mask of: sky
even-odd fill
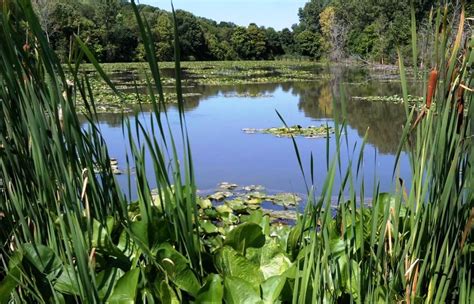
[[[309,0],[173,0],[174,8],[189,11],[198,16],[212,19],[218,22],[223,21],[233,22],[238,25],[246,26],[250,23],[255,23],[260,26],[271,27],[280,30],[286,27],[290,28],[294,24],[298,22],[298,9],[303,6]],[[140,0],[139,3],[152,5],[167,10],[171,9],[171,0]]]

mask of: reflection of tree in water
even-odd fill
[[[368,127],[369,129],[368,138],[368,142],[376,146],[381,153],[386,153],[395,154],[402,136],[402,128],[406,121],[405,111],[402,105],[387,103],[380,103],[357,101],[349,101],[347,107],[348,124],[353,128],[356,129],[362,138],[365,134]]]
[[[351,96],[390,95],[398,93],[399,87],[393,84],[370,83],[363,85],[343,85],[348,101],[346,102],[347,120],[348,125],[357,131],[362,138],[369,127],[368,142],[376,146],[381,153],[395,153],[402,135],[402,127],[405,122],[405,114],[403,105],[380,102],[366,102],[350,99]],[[338,84],[332,81],[321,83],[309,83],[295,84],[292,90],[300,96],[299,109],[304,111],[305,115],[316,119],[327,118],[334,118],[333,103],[332,95],[336,92],[340,92],[341,89]],[[337,113],[342,113],[341,106],[340,97],[336,97]]]
[[[104,123],[108,125],[110,127],[120,127],[122,124],[122,118],[130,115],[132,114],[124,114],[122,117],[122,114],[112,113],[101,113],[97,115],[99,123]],[[85,124],[89,122],[84,115],[80,114],[78,117],[81,124]]]
[[[183,89],[183,93],[188,93],[199,94],[197,95],[184,97],[184,107],[185,111],[191,111],[197,108],[202,100],[215,96],[223,94],[224,95],[230,94],[231,95],[234,93],[240,95],[256,96],[263,95],[271,95],[282,85],[277,83],[257,83],[255,84],[241,84],[229,85],[201,86],[187,87]],[[177,108],[177,104],[170,104],[168,108]],[[173,90],[169,88],[168,92],[173,92]]]
[[[292,91],[294,95],[299,95],[300,99],[298,106],[299,110],[304,112],[305,116],[317,119],[329,118],[333,118],[333,111],[332,96],[330,86],[328,82],[314,82],[312,83],[306,82],[304,83],[295,83]]]
[[[363,137],[369,127],[368,142],[376,146],[381,153],[395,153],[402,133],[402,126],[405,122],[405,113],[402,105],[379,102],[367,102],[351,99],[352,96],[387,96],[401,93],[400,82],[387,82],[377,81],[377,75],[370,75],[367,70],[350,68],[342,66],[331,66],[325,72],[331,74],[331,80],[314,82],[261,83],[187,87],[183,89],[183,93],[198,93],[199,95],[184,97],[185,103],[185,111],[191,111],[197,108],[201,100],[214,96],[232,94],[253,96],[270,95],[280,88],[284,91],[299,97],[299,110],[304,112],[307,117],[318,119],[333,119],[336,114],[341,112],[341,92],[343,91],[346,98],[347,123]],[[122,118],[121,114],[100,114],[99,119],[113,127],[121,125]],[[413,88],[421,86],[413,85],[409,92],[420,93]],[[143,111],[150,111],[150,105],[143,105]],[[169,104],[167,108],[176,108],[177,104]],[[174,88],[166,88],[166,92],[173,92]],[[334,111],[334,105],[339,109]],[[333,97],[337,101],[333,104]],[[134,111],[140,111],[136,107]]]

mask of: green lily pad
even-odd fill
[[[227,192],[223,192],[220,191],[208,196],[208,198],[217,201],[221,201],[229,197],[233,196],[233,193],[226,191]]]
[[[277,205],[279,205],[285,207],[285,208],[294,207],[302,200],[302,198],[295,194],[291,193],[279,193],[279,194],[268,196],[267,199]]]
[[[246,128],[242,130],[244,133],[251,134],[259,133],[264,134],[269,134],[273,135],[277,137],[283,137],[302,136],[306,138],[322,138],[326,137],[330,134],[334,133],[334,128],[325,125],[317,126],[313,126],[303,127],[299,125],[284,127],[277,127],[262,129]]]
[[[204,209],[204,215],[211,219],[216,219],[218,216],[218,211],[216,209],[212,208],[210,209]]]
[[[198,206],[202,209],[207,209],[212,208],[212,204],[210,200],[208,199],[199,199],[198,202]]]
[[[268,196],[264,193],[259,191],[255,191],[248,193],[246,196],[250,198],[263,199],[264,199]]]
[[[232,208],[228,207],[230,206],[224,205],[220,205],[215,208],[218,213],[222,215],[222,214],[226,214],[231,213],[233,212]]]
[[[200,222],[200,226],[206,234],[213,234],[218,233],[218,228],[214,224],[209,221],[205,220],[204,220]]]
[[[241,211],[246,210],[246,207],[243,200],[238,198],[237,199],[225,201],[225,205],[226,205],[234,211],[238,212]]]

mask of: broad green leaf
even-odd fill
[[[257,265],[251,262],[232,248],[233,247],[225,246],[216,253],[215,258],[215,264],[217,268],[224,278],[230,276],[242,279],[247,281],[250,283],[257,289],[263,280],[263,275]]]
[[[213,303],[218,304],[222,303],[223,297],[223,291],[222,278],[216,274],[212,274],[208,276],[205,284],[199,291],[196,298],[196,303],[204,303],[211,304]]]
[[[22,248],[24,251],[24,255],[27,260],[39,271],[47,275],[54,272],[58,270],[62,265],[61,261],[57,258],[53,250],[48,247],[43,245],[23,244]]]
[[[165,242],[157,251],[157,257],[161,266],[165,269],[167,274],[172,282],[176,284],[179,288],[189,293],[194,296],[199,291],[200,287],[199,281],[197,280],[196,276],[189,266],[189,263],[187,259],[177,251],[169,244]]]
[[[265,243],[265,237],[262,232],[262,228],[257,224],[253,223],[245,223],[238,226],[228,233],[226,237],[225,244],[231,246],[236,250],[244,253],[247,248],[251,247],[258,248],[262,247]]]
[[[92,246],[96,248],[100,247],[104,247],[108,245],[109,236],[112,230],[113,226],[113,219],[114,218],[110,217],[107,220],[107,226],[105,227],[98,221],[94,219],[93,220],[93,227],[92,242]]]
[[[161,299],[160,299],[163,304],[180,304],[180,302],[174,290],[164,281],[162,281],[160,285],[160,293]]]
[[[379,215],[383,213],[386,205],[389,205],[389,208],[393,208],[395,210],[398,200],[398,203],[400,198],[396,195],[388,193],[380,193],[378,196],[377,202],[379,210]],[[400,206],[399,218],[400,217],[405,217],[406,213],[406,209],[404,206]]]
[[[344,255],[338,259],[338,264],[339,270],[341,277],[341,282],[344,289],[346,293],[350,294],[357,300],[359,288],[360,278],[360,267],[356,261],[352,260],[349,261],[347,255]]]
[[[290,253],[292,258],[294,259],[298,256],[298,252],[300,245],[299,243],[302,235],[303,229],[303,225],[302,221],[298,221],[296,225],[293,227],[289,233],[287,243],[288,248],[288,252]]]
[[[16,251],[12,256],[9,261],[8,271],[6,276],[0,283],[0,304],[8,303],[10,299],[11,292],[18,286],[18,281],[21,275],[20,265],[22,261],[23,257],[23,253]]]
[[[259,290],[254,287],[251,283],[240,278],[231,276],[227,276],[224,280],[224,296],[226,303],[231,304],[238,304],[263,303],[260,297]]]
[[[63,268],[63,270],[61,274],[54,284],[54,289],[62,293],[66,294],[75,295],[79,295],[79,291],[78,287],[79,283],[77,280],[76,274],[75,273],[76,271],[72,266],[68,265]]]
[[[208,199],[199,199],[197,203],[200,208],[203,209],[207,209],[212,208],[212,202]]]
[[[275,303],[278,299],[285,285],[286,281],[286,277],[283,275],[278,275],[269,278],[264,282],[263,282],[261,287],[262,289],[262,293],[263,301],[266,303],[270,304]]]
[[[284,254],[283,253],[279,253],[270,260],[266,261],[266,263],[265,263],[260,266],[260,270],[261,270],[265,279],[269,279],[271,277],[277,276],[282,274],[291,267],[292,264],[288,257]]]
[[[119,279],[123,276],[125,272],[121,268],[112,267],[114,268],[109,268],[100,272],[96,275],[97,289],[98,287],[99,295],[100,299],[104,301],[104,300],[108,298],[113,291],[114,288]]]
[[[114,304],[122,304],[135,303],[138,286],[138,280],[140,272],[140,268],[136,268],[131,270],[121,277],[117,283],[112,294],[107,303]]]
[[[139,240],[146,246],[149,246],[148,227],[147,222],[145,221],[136,221],[131,224],[130,229],[134,236]]]

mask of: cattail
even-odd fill
[[[431,106],[432,100],[435,93],[438,76],[438,72],[435,67],[429,74],[429,78],[427,90],[426,104],[426,108],[429,109]]]

